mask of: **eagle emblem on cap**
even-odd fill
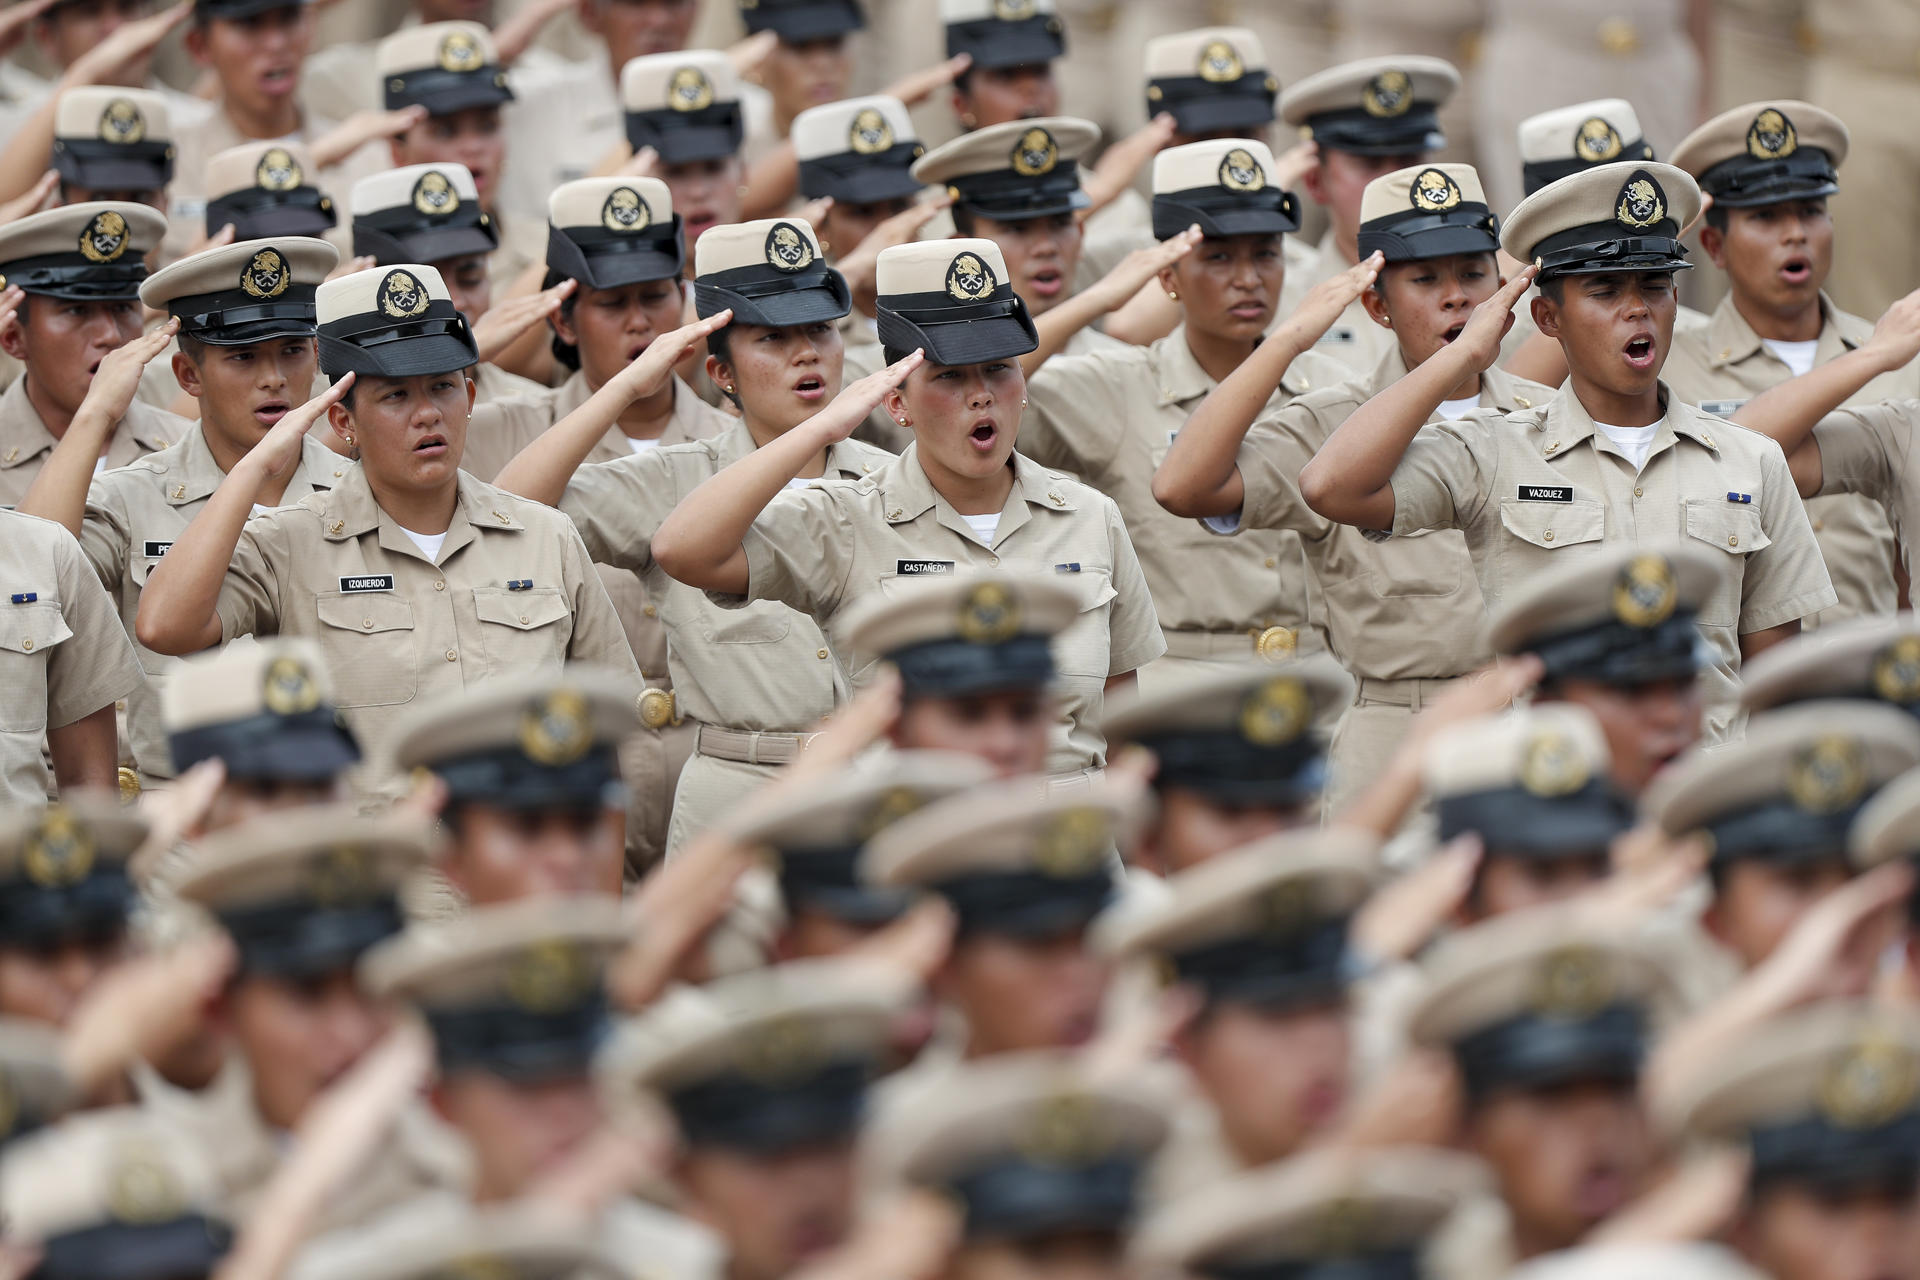
[[[895,144],[895,135],[884,114],[877,109],[869,107],[859,111],[852,120],[849,131],[849,147],[853,153],[861,155],[874,155],[884,152]]]
[[[1318,914],[1317,899],[1312,882],[1305,877],[1294,877],[1273,885],[1257,897],[1254,904],[1263,932],[1284,936],[1300,933]]]
[[[1266,680],[1243,700],[1237,718],[1239,731],[1245,741],[1259,747],[1277,747],[1296,740],[1311,719],[1311,700],[1303,683],[1292,676],[1275,676]]]
[[[116,261],[124,255],[129,243],[129,227],[124,217],[116,212],[108,211],[94,215],[83,230],[78,241],[79,252],[90,262],[104,264]]]
[[[382,315],[395,320],[404,320],[420,315],[428,309],[430,299],[425,288],[415,276],[405,270],[394,270],[383,279],[377,290],[377,305]]]
[[[520,1007],[531,1012],[551,1014],[578,1006],[595,984],[594,968],[583,949],[571,942],[562,940],[547,940],[529,945],[512,958],[505,979],[506,994]]]
[[[317,708],[320,698],[317,681],[305,663],[291,656],[282,656],[272,660],[267,666],[262,682],[262,703],[269,712],[282,716],[303,714]]]
[[[1200,78],[1211,83],[1225,83],[1239,80],[1244,73],[1244,66],[1240,57],[1231,44],[1224,40],[1213,40],[1204,45],[1200,53],[1197,70]]]
[[[101,140],[116,144],[134,144],[143,140],[146,133],[146,120],[137,105],[131,100],[123,98],[114,98],[104,110],[99,121],[98,135]]]
[[[266,151],[257,165],[255,174],[256,186],[266,190],[276,192],[290,191],[301,185],[304,175],[298,162],[287,149],[274,146]]]
[[[1614,127],[1605,118],[1591,117],[1581,124],[1576,134],[1573,150],[1576,158],[1588,164],[1603,163],[1617,158],[1624,148],[1624,141]]]
[[[1871,680],[1874,691],[1881,699],[1898,706],[1920,702],[1920,636],[1901,636],[1882,648],[1874,655],[1871,666]]]
[[[111,1166],[105,1190],[106,1205],[116,1221],[136,1225],[150,1225],[168,1222],[180,1217],[188,1208],[188,1197],[179,1177],[163,1152],[143,1142],[125,1144],[110,1156]]]
[[[1628,626],[1645,629],[1658,625],[1670,618],[1677,602],[1677,581],[1670,564],[1664,556],[1649,554],[1636,556],[1620,571],[1612,590],[1611,605],[1615,619]]]
[[[1065,879],[1087,875],[1096,869],[1112,841],[1107,818],[1101,810],[1083,807],[1066,810],[1053,817],[1039,833],[1034,845],[1033,860],[1038,870],[1051,877]]]
[[[291,271],[285,259],[276,249],[268,248],[254,254],[240,276],[240,288],[251,297],[262,300],[272,299],[284,293],[291,283]]]
[[[1076,1092],[1064,1092],[1042,1100],[1026,1124],[1022,1125],[1018,1144],[1020,1153],[1035,1164],[1058,1168],[1080,1168],[1093,1164],[1113,1148],[1113,1135],[1101,1122],[1099,1103],[1089,1095]]]
[[[1789,119],[1777,109],[1769,108],[1760,112],[1751,124],[1746,137],[1746,148],[1750,157],[1761,160],[1783,159],[1797,152],[1797,132]]]
[[[713,103],[715,94],[714,87],[706,74],[697,67],[684,67],[674,71],[669,79],[666,104],[670,109],[681,112],[702,111]]]
[[[1035,127],[1024,132],[1011,152],[1011,168],[1022,177],[1037,177],[1050,173],[1056,168],[1059,158],[1058,145],[1047,129]]]
[[[1220,184],[1230,190],[1241,192],[1255,192],[1267,187],[1267,176],[1263,167],[1255,156],[1245,148],[1233,148],[1226,153],[1221,162],[1218,172]]]
[[[438,51],[438,65],[444,71],[458,73],[475,71],[485,64],[484,53],[478,41],[470,33],[463,31],[454,31],[445,36],[440,43]]]
[[[1889,1123],[1910,1108],[1920,1087],[1920,1066],[1908,1049],[1883,1032],[1869,1031],[1828,1062],[1816,1090],[1816,1103],[1822,1115],[1836,1126],[1847,1129],[1875,1128]]]
[[[340,845],[325,851],[308,865],[303,878],[305,893],[314,904],[324,907],[336,907],[368,900],[377,895],[379,882],[374,856],[368,848],[356,845]]]
[[[1614,1000],[1615,991],[1612,970],[1605,956],[1594,948],[1573,946],[1557,950],[1544,958],[1535,974],[1530,1004],[1534,1012],[1545,1017],[1567,1021],[1580,1021],[1592,1017]]]
[[[798,272],[814,264],[815,255],[812,243],[802,231],[791,223],[780,222],[770,230],[765,243],[765,260],[771,267],[784,272]]]
[[[887,789],[869,808],[856,828],[856,835],[862,843],[870,840],[895,823],[924,807],[923,797],[911,787],[896,786]]]
[[[736,1064],[741,1074],[765,1086],[790,1085],[818,1073],[829,1057],[829,1047],[818,1024],[801,1017],[789,1015],[774,1020],[746,1037],[737,1050]]]
[[[1544,798],[1560,797],[1576,792],[1586,785],[1591,775],[1588,764],[1575,742],[1567,735],[1555,732],[1541,732],[1532,736],[1523,746],[1518,772],[1520,784],[1530,794]]]
[[[584,756],[592,746],[593,738],[592,726],[586,699],[574,689],[562,688],[553,691],[525,708],[520,719],[518,741],[522,752],[534,762],[549,767],[570,764]]]
[[[1463,193],[1454,179],[1442,170],[1430,167],[1416,174],[1410,188],[1410,202],[1414,208],[1428,212],[1440,212],[1456,208],[1463,201]]]
[[[988,582],[973,586],[961,603],[957,624],[958,635],[966,643],[978,645],[998,645],[1013,639],[1019,632],[1023,621],[1021,603],[1008,588],[998,583]]]
[[[1038,13],[1037,0],[994,0],[994,13],[999,20],[1011,22],[1022,21],[1033,18]]]
[[[84,879],[93,868],[96,852],[93,840],[68,810],[55,805],[44,811],[35,827],[27,836],[22,853],[22,868],[31,883],[46,888],[58,888],[72,885]]]
[[[1644,230],[1653,226],[1666,216],[1667,209],[1664,194],[1655,180],[1643,171],[1636,171],[1622,187],[1616,206],[1616,221],[1634,230]]]
[[[608,196],[601,209],[601,223],[606,230],[621,233],[631,233],[643,230],[652,224],[652,209],[635,189],[623,186],[615,189]]]
[[[461,204],[461,199],[447,176],[439,170],[429,170],[416,181],[410,201],[417,212],[428,217],[446,217],[457,211]]]
[[[1865,748],[1861,741],[1850,736],[1831,734],[1821,736],[1796,752],[1789,767],[1788,792],[1795,804],[1804,812],[1820,815],[1834,814],[1851,807],[1864,794],[1868,781],[1868,768]]]
[[[954,257],[945,276],[945,291],[958,302],[976,302],[988,298],[997,286],[997,280],[990,265],[975,253],[964,252]]]
[[[1389,69],[1373,77],[1364,88],[1362,94],[1362,106],[1368,115],[1378,118],[1393,118],[1406,114],[1413,106],[1413,85],[1410,77],[1403,70]]]

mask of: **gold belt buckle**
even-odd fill
[[[142,783],[139,775],[133,768],[122,766],[117,769],[117,781],[120,798],[125,803],[133,803],[142,792]]]
[[[674,693],[669,690],[649,688],[639,696],[638,709],[642,724],[649,729],[660,729],[676,723],[676,701]]]
[[[1273,625],[1258,633],[1255,639],[1255,648],[1257,656],[1269,662],[1277,662],[1293,657],[1297,648],[1297,633],[1294,629]]]
[[[1617,56],[1625,56],[1637,52],[1640,47],[1640,39],[1635,23],[1617,16],[1608,18],[1600,23],[1597,30],[1598,43],[1605,52]]]

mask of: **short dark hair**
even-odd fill
[[[556,362],[571,371],[579,371],[580,359],[577,346],[564,342],[555,331],[550,340],[551,353]],[[578,286],[574,291],[562,300],[559,314],[571,322],[579,290]],[[541,287],[543,291],[554,287],[565,280],[572,278],[549,268],[543,279]]]
[[[707,338],[707,347],[710,357],[722,363],[731,364],[731,339],[734,323],[729,324],[709,334]],[[736,390],[731,390],[723,386],[719,388],[722,395],[737,408],[741,407],[740,398]]]
[[[890,366],[906,358],[911,352],[883,345],[882,356],[884,366]]]
[[[976,223],[973,213],[961,204],[955,203],[949,209],[950,215],[955,228],[962,236],[973,237],[976,233]]]
[[[204,361],[208,344],[198,338],[183,332],[176,335],[175,341],[181,354],[185,355],[195,366],[200,366]]]
[[[1553,276],[1549,277],[1537,278],[1536,282],[1541,294],[1557,306],[1564,303],[1566,276]]]
[[[1730,211],[1723,207],[1715,206],[1709,208],[1704,215],[1704,220],[1707,225],[1723,233],[1727,230],[1730,220]]]

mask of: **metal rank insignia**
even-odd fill
[[[741,1074],[763,1085],[791,1085],[816,1074],[827,1063],[830,1047],[818,1024],[803,1017],[789,1016],[776,1019],[746,1035],[739,1046],[736,1064]]]
[[[554,691],[528,707],[522,714],[519,729],[519,744],[523,753],[536,763],[549,767],[571,764],[586,755],[594,740],[587,701],[578,691],[562,688]]]
[[[1535,975],[1530,1005],[1537,1015],[1561,1021],[1580,1021],[1590,1018],[1613,1001],[1615,993],[1613,977],[1607,957],[1593,948],[1574,946],[1555,951],[1544,959]]]
[[[1022,177],[1038,177],[1052,172],[1058,164],[1059,154],[1057,143],[1047,129],[1036,127],[1025,131],[1011,152],[1010,167]]]
[[[592,989],[596,980],[595,970],[582,948],[570,942],[550,940],[531,945],[512,958],[505,980],[507,994],[518,1007],[537,1014],[554,1014],[577,1007]]]
[[[1416,175],[1410,187],[1409,199],[1412,207],[1425,212],[1441,212],[1453,209],[1462,203],[1464,194],[1451,176],[1439,168],[1428,167]]]
[[[1367,114],[1376,118],[1394,118],[1405,114],[1413,107],[1413,87],[1411,79],[1404,71],[1391,69],[1381,73],[1368,82],[1362,93],[1362,105]]]
[[[1583,162],[1589,164],[1605,163],[1619,158],[1624,148],[1624,141],[1611,123],[1600,117],[1591,117],[1582,123],[1577,133],[1574,149],[1577,157]]]
[[[315,904],[324,907],[336,907],[364,901],[378,895],[380,887],[376,859],[370,850],[362,846],[342,845],[327,851],[308,866],[304,878],[307,897]]]
[[[1590,780],[1592,770],[1572,738],[1560,733],[1543,732],[1533,736],[1524,744],[1518,772],[1521,785],[1530,794],[1544,798],[1565,796],[1578,791]]]
[[[1822,735],[1796,753],[1789,768],[1788,789],[1790,797],[1802,811],[1813,814],[1834,814],[1847,809],[1860,799],[1868,783],[1868,764],[1864,747],[1858,739],[1841,735]]]
[[[1871,666],[1871,682],[1875,694],[1889,703],[1904,706],[1920,701],[1920,635],[1905,635],[1897,638],[1874,654]]]
[[[150,1225],[168,1222],[180,1217],[188,1207],[187,1195],[176,1172],[163,1153],[143,1143],[130,1143],[114,1153],[106,1187],[106,1204],[116,1220],[132,1225]]]
[[[1008,588],[997,583],[988,582],[976,585],[969,591],[960,608],[957,627],[959,637],[967,643],[979,645],[999,645],[1011,640],[1019,633],[1022,622],[1022,609],[1019,601]]]
[[[270,662],[263,676],[262,701],[267,711],[280,716],[292,716],[314,711],[320,702],[318,685],[314,675],[303,662],[296,658],[284,656]]]
[[[1311,700],[1302,681],[1289,676],[1276,676],[1267,680],[1244,700],[1238,714],[1238,726],[1243,739],[1256,746],[1275,747],[1295,741],[1310,723],[1312,711]]]
[[[787,222],[779,222],[770,230],[765,243],[765,259],[767,264],[782,272],[798,272],[811,266],[816,261],[812,244],[801,230]]]
[[[1301,933],[1321,915],[1313,882],[1309,878],[1295,877],[1273,885],[1259,894],[1254,903],[1263,933],[1279,936],[1291,936]]]
[[[31,883],[44,888],[61,888],[78,883],[89,874],[95,864],[96,850],[91,836],[66,809],[55,805],[45,811],[36,827],[27,837],[22,854],[22,869]]]
[[[1035,1164],[1061,1168],[1081,1168],[1097,1162],[1113,1148],[1113,1134],[1101,1122],[1099,1101],[1084,1093],[1062,1092],[1040,1102],[1024,1127],[1017,1143],[1020,1153]]]
[[[1073,808],[1054,816],[1039,835],[1034,847],[1034,864],[1045,874],[1061,880],[1088,875],[1098,867],[1112,839],[1106,815],[1100,810],[1092,808]]]
[[[1622,570],[1613,588],[1611,599],[1612,610],[1616,619],[1628,626],[1645,629],[1666,621],[1672,614],[1677,602],[1677,582],[1671,565],[1664,556],[1649,554],[1634,557]]]
[[[881,832],[923,807],[925,802],[922,796],[911,787],[895,786],[887,789],[870,807],[859,823],[856,832],[857,838],[863,843],[871,840]]]
[[[1823,1118],[1844,1129],[1865,1129],[1883,1126],[1910,1109],[1920,1088],[1920,1067],[1911,1051],[1883,1032],[1870,1030],[1828,1063],[1817,1088],[1816,1103]]]
[[[1616,221],[1630,229],[1644,231],[1654,226],[1666,216],[1667,207],[1663,191],[1651,175],[1642,170],[1636,170],[1623,186],[1617,200],[1615,215]]]

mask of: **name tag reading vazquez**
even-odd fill
[[[918,576],[951,574],[955,572],[956,565],[955,561],[931,560],[915,560],[901,559],[896,561],[896,575],[901,576]]]
[[[395,579],[393,575],[364,575],[360,576],[343,576],[339,578],[339,590],[344,593],[383,592],[392,592],[395,588]]]
[[[1517,494],[1519,501],[1571,503],[1573,499],[1573,491],[1571,486],[1555,486],[1519,485]]]

